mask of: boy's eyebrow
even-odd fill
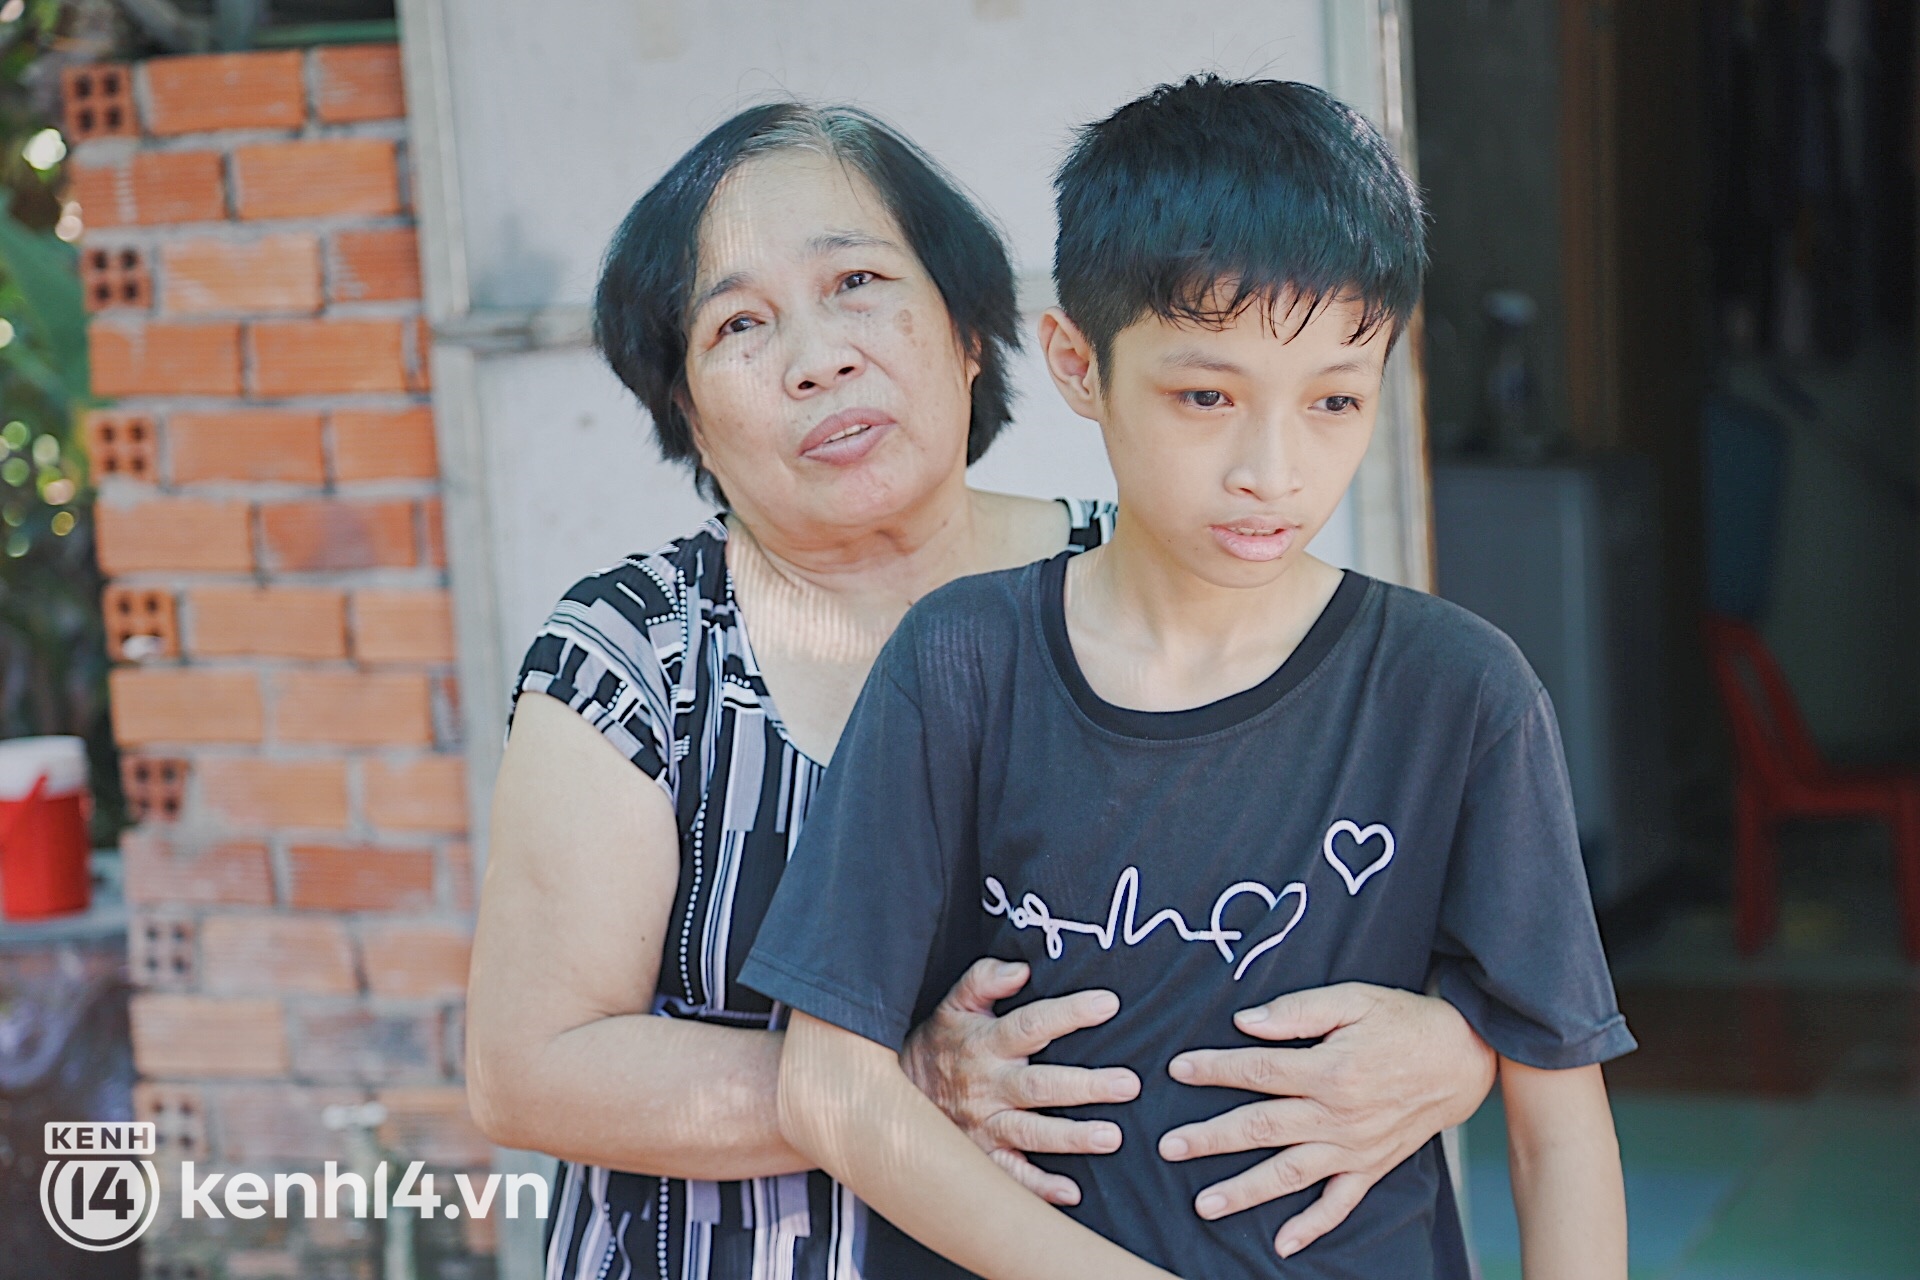
[[[899,246],[887,239],[859,231],[841,231],[821,234],[810,239],[807,246],[810,253],[815,256],[852,248],[881,248],[898,250]],[[752,273],[740,270],[723,277],[699,292],[688,307],[688,314],[696,313],[710,301],[744,286],[752,280]]]
[[[1187,348],[1175,350],[1162,358],[1161,363],[1168,368],[1188,369],[1246,377],[1246,371],[1241,365],[1209,355],[1197,349]],[[1338,374],[1369,372],[1371,362],[1361,357],[1324,366],[1313,376],[1322,377]]]
[[[1162,358],[1160,363],[1166,367],[1219,373],[1246,377],[1246,370],[1238,364],[1211,356],[1200,350],[1191,348],[1175,349]]]

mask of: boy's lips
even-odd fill
[[[868,453],[880,439],[897,424],[892,416],[880,410],[862,407],[839,411],[823,420],[801,440],[798,450],[799,455],[811,460],[843,465],[858,461]]]
[[[1271,562],[1284,556],[1293,544],[1298,527],[1271,522],[1240,521],[1235,523],[1210,525],[1209,530],[1220,547],[1235,558],[1250,562]]]

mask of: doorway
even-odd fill
[[[1778,834],[1778,924],[1751,955],[1737,946],[1733,904],[1736,752],[1701,623],[1709,612],[1747,618],[1777,661],[1819,754],[1835,766],[1920,766],[1920,400],[1916,399],[1915,12],[1897,0],[1416,0],[1411,4],[1421,179],[1435,216],[1426,330],[1440,593],[1484,598],[1541,671],[1562,717],[1591,874],[1624,1011],[1643,1048],[1608,1068],[1627,1165],[1636,1275],[1795,1275],[1822,1270],[1888,1277],[1920,1271],[1920,1238],[1881,1189],[1920,1180],[1920,986],[1901,946],[1892,840],[1879,821],[1790,822]],[[1499,1183],[1497,1110],[1476,1119],[1474,1182]],[[1475,1220],[1488,1275],[1501,1274],[1511,1222]],[[1549,548],[1555,598],[1511,588]],[[1500,1187],[1473,1200],[1499,1207]]]

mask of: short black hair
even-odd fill
[[[1359,114],[1313,85],[1273,80],[1230,81],[1211,74],[1159,87],[1080,131],[1055,180],[1058,235],[1053,276],[1060,305],[1093,343],[1097,362],[1106,363],[1116,334],[1149,313],[1169,321],[1223,327],[1256,302],[1272,310],[1287,296],[1291,306],[1304,306],[1300,327],[1328,302],[1358,298],[1363,315],[1350,341],[1360,341],[1385,324],[1396,338],[1418,300],[1426,262],[1425,214],[1418,189],[1384,138]]]
[[[979,365],[972,393],[967,462],[977,460],[1010,420],[1012,392],[1007,365],[1020,344],[1014,278],[1005,244],[997,229],[935,161],[879,119],[856,108],[781,101],[747,108],[718,126],[687,151],[632,207],[615,234],[605,257],[594,300],[594,338],[613,371],[651,413],[658,446],[665,459],[693,464],[703,494],[725,501],[700,461],[684,408],[688,313],[698,268],[700,226],[718,185],[747,159],[777,151],[808,148],[832,156],[867,178],[942,296],[962,347]]]

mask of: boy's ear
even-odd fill
[[[1100,405],[1099,381],[1091,342],[1062,309],[1055,307],[1048,309],[1039,320],[1037,336],[1040,349],[1054,383],[1069,407],[1079,416],[1098,421]]]

